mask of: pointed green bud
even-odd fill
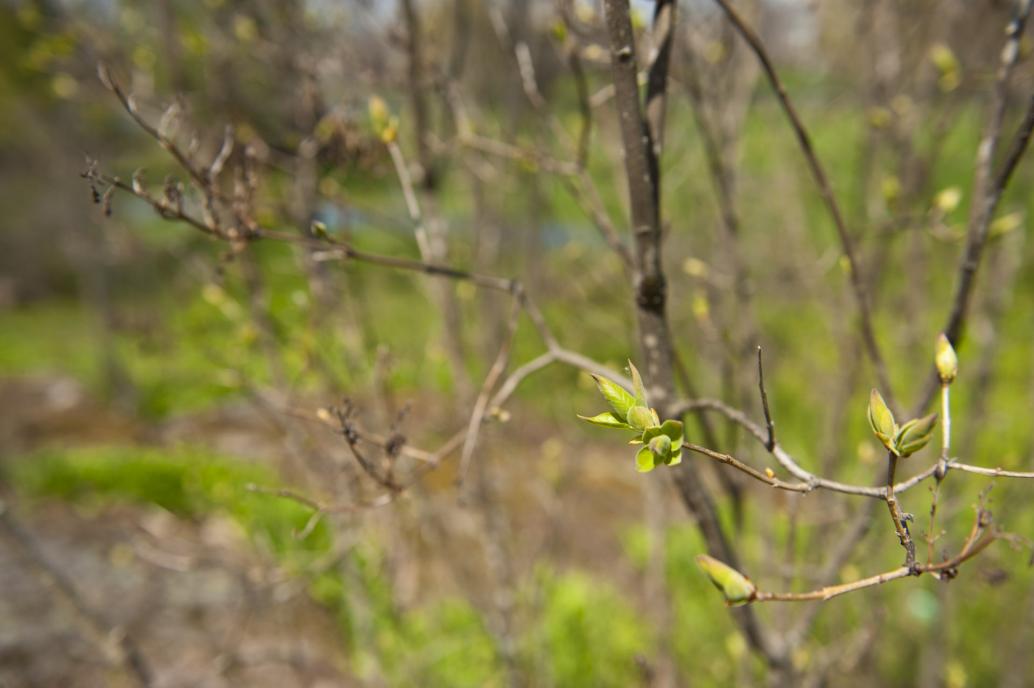
[[[609,379],[600,376],[592,375],[593,378],[600,392],[611,407],[616,417],[623,419],[627,419],[630,410],[637,405],[634,397],[621,386]]]
[[[648,406],[646,399],[646,394],[644,385],[640,373],[633,363],[629,359],[628,363],[631,376],[633,383],[633,390],[637,404],[643,406]]]
[[[898,428],[896,424],[892,413],[875,387],[871,392],[868,410],[868,419],[873,432],[886,448],[897,453],[893,441]]]
[[[696,563],[722,593],[728,606],[735,606],[745,604],[753,600],[757,590],[753,583],[744,575],[722,562],[707,555],[700,554],[696,558]]]
[[[955,351],[947,337],[943,333],[938,336],[935,353],[935,364],[942,384],[951,384],[956,378],[958,371],[958,359]]]
[[[935,413],[922,418],[911,420],[902,425],[896,434],[894,441],[897,454],[902,457],[906,457],[916,452],[925,446],[931,438],[939,416]]]
[[[636,405],[629,410],[626,421],[632,427],[641,430],[645,430],[651,427],[655,427],[655,417],[651,410],[643,406]]]
[[[643,473],[651,471],[655,466],[655,458],[653,453],[648,446],[644,446],[639,449],[636,455],[636,470]]]
[[[619,419],[611,412],[607,411],[592,417],[578,415],[579,418],[591,423],[601,426],[622,429],[632,429],[627,423]]]

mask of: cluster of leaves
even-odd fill
[[[636,469],[640,472],[649,472],[659,465],[676,465],[681,462],[684,439],[683,424],[677,420],[665,420],[662,424],[656,410],[648,406],[644,387],[640,373],[630,361],[629,368],[633,380],[634,394],[630,393],[614,381],[598,376],[593,376],[598,389],[612,409],[591,417],[578,415],[582,419],[600,426],[633,431],[635,434],[629,444],[642,445],[636,454],[635,461]]]

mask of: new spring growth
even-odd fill
[[[659,465],[675,465],[681,462],[684,439],[682,422],[670,419],[661,424],[657,411],[648,406],[643,382],[638,371],[630,361],[629,366],[634,388],[634,395],[615,382],[601,376],[592,376],[598,389],[612,410],[591,417],[578,415],[584,420],[604,427],[631,430],[635,433],[630,443],[643,445],[637,452],[635,458],[636,469],[641,472],[647,472]]]
[[[900,426],[897,425],[892,413],[877,390],[872,389],[868,409],[868,420],[874,434],[890,452],[899,457],[907,457],[925,446],[931,439],[938,415],[934,414],[920,418],[910,420]]]
[[[397,137],[399,124],[398,118],[392,114],[386,102],[380,97],[375,95],[370,98],[368,102],[368,111],[372,127],[377,136],[386,144],[395,141]]]
[[[918,419],[912,419],[901,426],[895,436],[894,442],[897,456],[906,457],[916,452],[925,446],[930,441],[939,416],[935,413]]]
[[[938,337],[936,345],[935,358],[935,364],[941,382],[945,385],[951,384],[957,376],[958,372],[958,359],[955,351],[945,334],[941,333]]]
[[[941,410],[943,418],[942,429],[942,461],[938,464],[937,481],[942,480],[945,472],[945,462],[948,458],[950,447],[951,425],[949,387],[958,375],[958,359],[953,347],[944,333],[938,336],[935,349],[935,364],[941,383]]]
[[[893,439],[898,429],[893,415],[883,398],[874,387],[871,391],[868,409],[868,418],[870,426],[874,434],[884,445],[888,449],[894,452]]]
[[[707,555],[701,554],[696,557],[696,563],[701,568],[718,590],[722,592],[727,606],[736,606],[745,604],[753,600],[756,594],[756,588],[749,578],[722,562]]]

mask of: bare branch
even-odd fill
[[[887,483],[885,499],[900,543],[906,551],[906,559],[905,566],[911,570],[915,569],[915,545],[912,539],[903,515],[900,509],[895,495],[894,484],[895,474],[899,457],[891,451],[888,455],[888,462]]]
[[[753,478],[778,489],[801,493],[809,493],[818,486],[814,483],[803,482],[793,483],[785,482],[774,477],[774,474],[770,475],[757,470],[729,455],[691,443],[684,443],[684,448],[708,457],[737,469]]]
[[[888,572],[844,584],[828,586],[808,592],[800,593],[782,593],[758,591],[752,601],[760,602],[775,601],[797,602],[815,600],[828,600],[838,596],[914,575],[920,575],[924,573],[940,574],[952,572],[961,564],[977,555],[1002,536],[992,529],[974,542],[967,542],[958,554],[949,559],[937,563],[918,565],[914,567],[903,566]]]
[[[949,470],[955,470],[992,477],[1002,477],[1024,479],[1034,479],[1034,472],[1027,472],[1007,470],[1000,468],[988,468],[954,462],[948,462],[945,467]]]
[[[507,331],[495,360],[489,370],[485,378],[479,395],[473,407],[462,449],[456,484],[462,484],[469,467],[470,462],[476,448],[480,429],[486,413],[490,399],[490,395],[508,365],[521,311],[521,300],[520,295],[515,295],[512,303],[510,316],[507,322]]]
[[[759,390],[766,423],[767,434],[767,438],[764,444],[768,451],[772,452],[776,444],[774,424],[770,412],[767,393],[764,382],[764,376],[762,360],[762,346],[757,346],[758,378]]]

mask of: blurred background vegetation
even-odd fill
[[[599,7],[594,2],[417,1],[430,132],[421,152],[414,123],[409,24],[395,2],[292,0],[0,0],[0,484],[3,500],[90,606],[135,640],[160,685],[554,686],[763,685],[766,672],[693,562],[702,542],[667,481],[636,475],[628,446],[575,420],[600,406],[587,374],[554,366],[528,379],[482,432],[471,495],[455,487],[456,455],[422,476],[404,497],[375,508],[340,508],[314,522],[310,506],[273,494],[287,488],[323,504],[360,505],[376,497],[339,434],[316,421],[316,410],[350,399],[364,428],[433,450],[467,424],[470,404],[505,334],[505,296],[356,262],[315,264],[301,246],[259,241],[240,254],[126,195],[96,205],[81,175],[90,159],[126,181],[140,168],[151,186],[186,173],[133,122],[97,77],[98,61],[108,64],[148,119],[210,160],[230,124],[239,147],[250,146],[261,166],[256,218],[265,227],[303,235],[315,219],[359,249],[418,258],[411,221],[388,150],[367,122],[367,103],[377,94],[400,119],[400,147],[416,170],[426,214],[446,238],[446,263],[522,280],[562,344],[619,370],[636,354],[632,299],[624,273],[568,179],[542,169],[538,155],[573,161],[580,114],[569,55],[578,54],[594,104],[588,171],[604,212],[625,236],[627,206]],[[750,57],[710,2],[681,2],[663,164],[670,313],[682,356],[700,394],[724,399],[760,419],[752,346],[764,346],[769,393],[781,443],[815,473],[863,485],[881,479],[883,457],[865,422],[865,402],[875,379],[856,338],[855,309],[835,233],[777,104]],[[763,36],[810,131],[856,237],[893,383],[905,406],[919,396],[950,301],[970,206],[974,164],[1011,3],[1003,1],[818,2],[738,2]],[[999,544],[947,585],[927,576],[867,590],[826,603],[792,664],[813,685],[1030,685],[1034,680],[1034,578],[1027,553]],[[1032,470],[1034,392],[1034,251],[1028,242],[1032,170],[1024,163],[999,207],[960,355],[960,380],[953,389],[955,448],[968,463]],[[131,677],[76,626],[76,612],[50,594],[36,562],[12,544],[0,548],[0,683],[10,686],[129,684]],[[767,589],[808,589],[860,506],[841,495],[779,493],[732,476],[742,501],[701,465],[747,573]],[[945,549],[953,552],[967,531],[984,478],[951,474],[941,496]],[[901,548],[881,517],[838,575],[846,581],[897,566]],[[1000,481],[990,495],[996,520],[1015,534],[1034,535],[1031,486]],[[727,237],[709,168],[706,128],[731,178],[739,238]],[[772,462],[764,449],[712,417],[713,446],[764,468]],[[543,97],[566,138],[524,96],[514,45],[527,49]],[[1034,81],[1025,37],[1004,129],[1013,132]],[[533,153],[505,157],[466,144],[457,133],[457,98],[481,137]],[[519,365],[543,351],[534,329],[521,320],[511,359]],[[925,485],[902,497],[921,540],[930,501]],[[776,629],[791,628],[803,608],[770,605],[758,611]],[[904,465],[906,475],[934,460],[929,449]],[[648,25],[653,3],[636,3],[639,27]],[[688,418],[689,437],[705,445],[703,429]]]

